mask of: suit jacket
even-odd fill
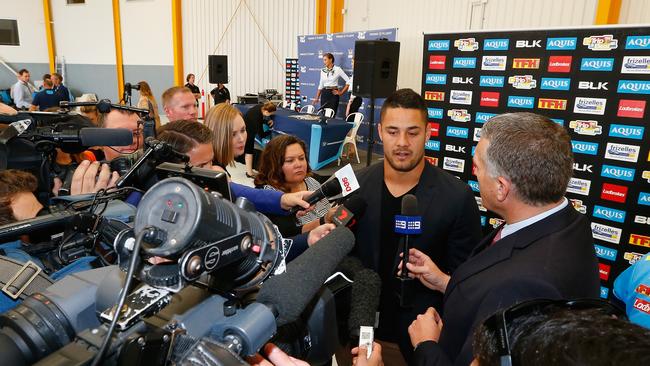
[[[487,318],[497,311],[523,301],[538,298],[599,298],[599,274],[590,226],[587,219],[568,204],[565,208],[490,245],[499,228],[486,237],[477,247],[474,254],[452,275],[445,293],[443,309],[443,331],[438,343],[426,342],[417,347],[412,365],[468,365],[472,359],[472,339],[474,330]]]
[[[450,174],[426,162],[425,167],[420,178],[415,194],[418,200],[418,210],[422,217],[422,233],[411,242],[411,246],[420,250],[428,255],[447,273],[452,273],[469,255],[482,236],[479,211],[472,191],[466,184]],[[366,267],[378,271],[380,263],[381,206],[384,175],[383,163],[377,163],[361,171],[357,175],[360,186],[358,193],[367,203],[365,213],[359,220],[355,230],[356,242],[354,252]],[[414,280],[414,301],[412,309],[404,309],[398,314],[400,326],[395,330],[400,338],[399,344],[403,354],[408,358],[412,352],[407,328],[416,317],[430,306],[440,309],[442,302],[442,294],[430,290]],[[394,264],[398,264],[397,256]]]

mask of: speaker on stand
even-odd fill
[[[209,83],[214,84],[224,84],[228,83],[228,72],[227,55],[208,55],[209,69]]]

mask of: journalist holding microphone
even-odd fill
[[[330,108],[334,110],[336,115],[338,108],[340,95],[344,95],[349,87],[349,78],[341,68],[341,67],[334,65],[335,57],[330,53],[325,53],[323,57],[324,68],[321,71],[317,94],[313,100],[312,104],[316,104],[316,101],[320,101],[320,108]],[[345,81],[345,85],[341,91],[339,87],[339,79],[343,79]]]

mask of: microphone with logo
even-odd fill
[[[421,216],[418,215],[418,204],[416,196],[408,194],[402,198],[401,211],[401,215],[395,215],[395,233],[401,236],[402,257],[405,263],[407,262],[410,248],[410,241],[412,236],[421,234]],[[398,276],[399,284],[399,298],[401,307],[410,307],[413,299],[413,279],[408,276],[408,270],[406,266],[402,266],[401,274]]]
[[[319,189],[313,192],[305,201],[312,205],[325,198],[332,200],[347,196],[359,188],[359,184],[350,163],[333,174],[326,182],[321,185]],[[295,213],[303,209],[301,206],[296,206],[289,210],[291,215],[295,215]]]
[[[358,219],[362,216],[365,211],[367,204],[364,199],[356,195],[354,195],[346,200],[343,204],[339,206],[332,216],[332,222],[337,226],[343,226],[351,228],[357,223]]]

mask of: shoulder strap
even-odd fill
[[[33,294],[44,290],[55,282],[46,275],[38,265],[31,261],[24,263],[5,256],[0,256],[0,285],[4,294],[15,300],[19,298],[24,299]]]

